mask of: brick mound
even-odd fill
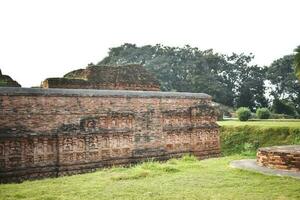
[[[257,154],[257,164],[261,166],[264,166],[269,168],[296,171],[300,171],[300,145],[291,145],[287,146],[275,146],[271,147],[259,148]]]
[[[3,75],[0,69],[0,87],[21,87],[21,85],[10,77],[11,76],[5,75]]]
[[[58,88],[81,89],[99,89],[122,90],[134,90],[155,91],[160,91],[160,86],[158,81],[154,75],[146,70],[143,66],[134,64],[130,65],[117,65],[113,66],[109,65],[98,65],[90,64],[84,69],[80,69],[72,71],[68,73],[62,78],[48,78],[42,82],[42,88]]]

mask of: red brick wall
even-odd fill
[[[17,181],[30,178],[47,177],[90,171],[100,167],[116,164],[128,164],[151,158],[163,160],[173,157],[177,157],[190,152],[200,158],[219,155],[219,137],[214,110],[210,105],[211,99],[206,95],[152,92],[98,91],[85,89],[85,93],[77,92],[82,90],[63,90],[21,89],[16,91],[7,89],[0,90],[0,178],[2,182]]]

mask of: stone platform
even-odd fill
[[[300,173],[300,145],[290,145],[288,146],[275,146],[271,147],[259,148],[257,152],[257,164],[261,166],[264,166],[270,168],[277,169],[281,169],[295,171],[299,171]]]

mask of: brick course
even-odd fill
[[[164,160],[174,157],[179,157],[187,153],[195,154],[199,159],[220,155],[220,146],[218,126],[216,122],[215,110],[211,105],[211,97],[203,94],[160,92],[110,90],[52,89],[0,88],[0,183],[47,177],[54,177],[92,171],[98,168],[114,165],[124,165],[141,161],[151,158],[159,160]]]

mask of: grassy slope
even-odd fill
[[[255,155],[257,148],[266,146],[283,145],[296,144],[300,144],[300,120],[255,120],[253,121],[242,122],[238,121],[222,121],[218,122],[221,127],[220,129],[221,147],[223,155],[239,154],[241,153],[247,155]]]
[[[247,199],[251,200],[256,199],[300,199],[300,180],[283,177],[268,176],[251,172],[234,169],[228,165],[231,160],[243,158],[240,156],[233,156],[216,159],[210,159],[198,161],[191,157],[186,157],[180,160],[171,160],[166,163],[162,164],[155,162],[146,163],[129,168],[115,168],[97,171],[97,172],[80,175],[35,181],[28,181],[21,184],[10,184],[0,185],[0,199],[62,199],[73,199],[71,200],[83,199],[181,199]]]

